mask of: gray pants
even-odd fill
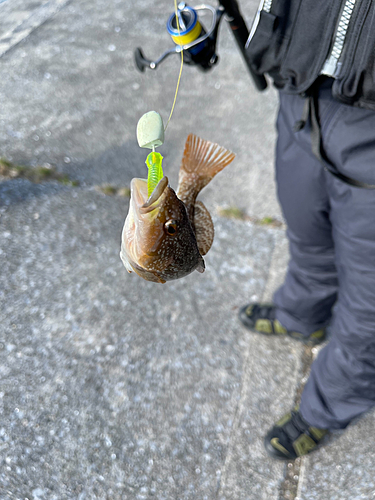
[[[311,373],[302,396],[300,410],[307,422],[316,427],[331,429],[344,429],[351,420],[375,405],[375,191],[349,186],[325,171],[311,151],[310,130],[309,125],[297,133],[293,131],[294,124],[302,118],[303,98],[280,93],[280,112],[277,120],[278,136],[276,156],[276,173],[279,200],[287,223],[291,257],[284,285],[274,294],[274,303],[277,307],[276,318],[287,328],[307,335],[331,322],[332,337],[313,363]],[[342,173],[361,181],[375,184],[375,112],[340,104],[331,97],[330,86],[326,84],[320,90],[319,104],[323,144],[327,155]]]

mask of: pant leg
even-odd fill
[[[283,286],[275,294],[273,300],[276,307],[276,317],[287,329],[299,332],[307,336],[326,325],[330,319],[332,307],[336,300],[338,283],[334,257],[334,248],[331,223],[329,216],[330,207],[326,184],[326,175],[320,163],[311,151],[310,132],[309,124],[298,133],[293,130],[295,123],[301,119],[304,100],[297,96],[287,95],[280,93],[280,106],[277,123],[278,137],[276,152],[276,177],[280,204],[288,227],[287,234],[289,239],[290,261]],[[331,112],[328,104],[322,111],[326,115]]]
[[[349,186],[327,173],[327,190],[329,194],[339,285],[338,299],[331,326],[332,332],[332,339],[322,351],[312,365],[310,376],[302,395],[301,404],[301,413],[310,424],[321,428],[336,429],[345,428],[350,421],[375,405],[375,191],[357,188]],[[323,135],[325,149],[330,158],[342,172],[350,176],[369,183],[375,184],[375,112],[354,108],[337,103],[335,117]]]

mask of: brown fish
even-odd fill
[[[187,139],[179,174],[179,180],[177,193],[169,186],[167,176],[161,179],[148,199],[147,194],[147,180],[135,178],[131,183],[131,196],[129,210],[123,229],[120,257],[129,273],[133,271],[146,280],[161,283],[186,276],[195,270],[203,273],[205,268],[203,257],[211,247],[214,236],[214,228],[210,214],[202,202],[196,200],[199,193],[211,180],[219,172],[233,160],[235,155],[223,147],[190,134]]]

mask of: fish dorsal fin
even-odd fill
[[[210,181],[214,176],[232,162],[235,157],[234,153],[219,145],[203,139],[193,134],[189,134],[186,142],[183,156],[179,174],[179,183],[177,196],[185,202],[194,202],[190,198],[195,197]]]

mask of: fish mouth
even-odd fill
[[[133,200],[134,208],[139,214],[146,214],[156,209],[160,204],[168,186],[168,179],[165,175],[159,182],[149,197],[148,198],[147,180],[141,179],[136,178],[131,181],[131,199]]]

